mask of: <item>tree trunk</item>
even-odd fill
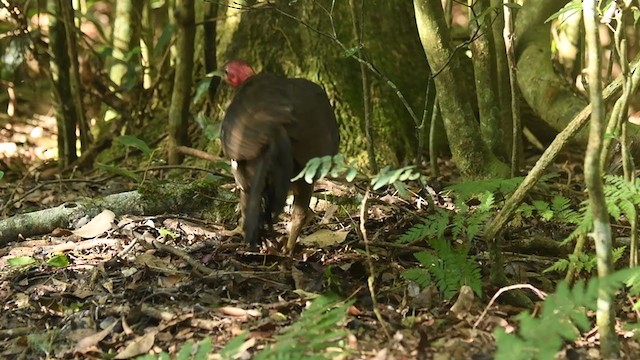
[[[176,45],[177,51],[174,82],[169,113],[168,142],[168,162],[171,164],[176,164],[181,162],[182,156],[177,150],[178,146],[188,145],[188,139],[187,135],[189,114],[189,108],[191,96],[192,75],[194,60],[195,16],[195,6],[193,0],[178,0],[176,4],[174,15],[177,26],[177,38]]]
[[[213,1],[205,3],[204,20],[203,28],[204,36],[204,44],[203,48],[204,58],[205,72],[209,73],[218,69],[219,65],[217,59],[217,32],[216,19],[218,15],[219,6],[218,2]],[[220,78],[216,77],[211,80],[208,91],[209,102],[213,105],[216,93],[221,82]]]
[[[603,153],[603,141],[605,134],[605,104],[603,99],[601,75],[602,55],[598,26],[599,22],[596,0],[588,0],[583,2],[583,9],[588,61],[587,73],[589,82],[589,91],[592,109],[588,143],[585,156],[584,167],[585,182],[589,195],[589,204],[593,217],[593,230],[589,235],[593,238],[596,249],[598,276],[602,279],[614,272],[612,238],[611,229],[603,185],[602,173],[600,166],[600,158]],[[596,320],[600,337],[600,348],[603,358],[611,359],[620,357],[618,340],[615,328],[616,321],[614,296],[607,286],[600,283],[598,293]]]
[[[501,118],[497,79],[495,46],[492,34],[491,22],[495,19],[491,15],[480,18],[476,17],[490,7],[489,0],[470,1],[470,17],[476,19],[470,22],[470,32],[472,39],[470,45],[473,63],[480,120],[480,127],[482,138],[494,155],[505,161],[509,159],[507,155]]]
[[[77,159],[76,146],[76,120],[78,117],[78,110],[73,102],[63,100],[72,99],[70,81],[70,62],[69,55],[67,51],[67,43],[64,22],[61,21],[60,9],[58,0],[49,0],[48,5],[50,30],[49,35],[50,39],[49,46],[53,55],[50,63],[52,82],[54,86],[57,103],[56,110],[58,141],[59,168],[64,168],[75,161]]]
[[[89,148],[91,142],[91,138],[82,100],[82,94],[79,67],[77,45],[77,32],[74,20],[75,18],[73,9],[70,2],[65,0],[59,0],[58,4],[65,30],[64,32],[66,39],[66,50],[69,61],[69,88],[71,97],[63,99],[66,102],[71,102],[75,108],[75,113],[76,117],[74,119],[79,128],[80,138],[80,146],[83,151]]]
[[[452,49],[449,34],[449,30],[446,24],[441,3],[428,0],[414,0],[414,4],[420,37],[432,71],[434,75],[438,101],[454,162],[465,178],[507,177],[509,172],[507,166],[496,158],[490,151],[479,135],[481,132],[470,103],[466,99],[463,86],[464,80],[460,76],[462,72],[460,63]]]

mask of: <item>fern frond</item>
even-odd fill
[[[580,335],[580,331],[585,331],[591,326],[585,309],[595,310],[597,297],[600,290],[612,293],[623,286],[630,279],[638,274],[639,268],[619,271],[605,278],[592,278],[586,286],[583,282],[579,282],[571,289],[563,282],[558,284],[556,292],[550,295],[545,299],[542,312],[536,319],[530,313],[522,313],[516,317],[520,323],[519,332],[515,334],[507,334],[501,327],[494,332],[498,348],[495,359],[553,359],[564,343],[575,339]]]
[[[326,352],[326,349],[331,348],[342,349],[339,343],[347,334],[347,330],[336,330],[345,319],[347,308],[352,304],[342,302],[336,296],[324,295],[314,300],[295,323],[286,328],[283,333],[275,338],[275,343],[257,354],[255,358],[260,360],[289,358],[294,359],[330,359],[345,351],[334,351]]]
[[[436,213],[427,216],[423,222],[412,227],[395,242],[400,243],[408,243],[420,240],[444,237],[444,233],[449,225],[450,212],[440,209],[436,209]]]
[[[443,239],[436,239],[430,242],[436,254],[425,252],[419,252],[414,255],[424,268],[418,268],[408,269],[403,272],[402,276],[408,279],[415,281],[422,287],[434,283],[443,297],[449,299],[455,295],[463,284],[472,288],[477,295],[482,295],[481,269],[473,259],[468,257],[468,248],[464,247],[453,249],[449,243]]]

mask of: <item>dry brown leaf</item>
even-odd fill
[[[181,273],[172,266],[169,261],[166,261],[161,258],[155,256],[151,253],[147,252],[138,256],[134,260],[136,264],[142,265],[159,272],[170,275],[177,274]]]
[[[99,332],[85,337],[78,341],[73,351],[77,352],[84,353],[90,348],[96,345],[103,339],[110,334],[113,329],[118,323],[118,321],[114,321],[113,323],[103,330]]]
[[[73,231],[74,234],[86,239],[96,237],[102,234],[111,229],[112,223],[115,218],[115,214],[109,210],[105,210],[95,217],[88,223],[80,228]]]
[[[147,353],[153,346],[155,342],[155,338],[157,333],[156,331],[152,331],[140,337],[138,337],[132,341],[120,352],[115,356],[115,359],[127,359],[143,354]]]
[[[459,294],[458,298],[455,303],[451,308],[450,311],[454,314],[459,318],[463,317],[468,313],[472,306],[474,298],[474,292],[470,287],[465,285],[460,288]]]
[[[223,314],[236,317],[247,316],[247,311],[241,308],[230,306],[223,306],[217,310]]]
[[[349,232],[344,230],[334,231],[322,229],[311,234],[299,240],[300,243],[307,246],[316,246],[321,248],[325,248],[334,245],[342,243],[346,238]]]

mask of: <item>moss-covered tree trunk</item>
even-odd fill
[[[470,18],[475,19],[470,22],[470,34],[473,40],[470,45],[472,56],[476,86],[476,93],[478,104],[480,120],[480,128],[483,140],[494,154],[503,160],[508,160],[507,145],[503,131],[497,79],[497,68],[496,49],[492,32],[491,24],[498,15],[487,16],[480,18],[476,17],[490,7],[490,0],[481,0],[473,1],[469,0]]]
[[[64,33],[66,37],[66,50],[69,60],[68,64],[69,84],[71,98],[63,98],[63,102],[71,102],[75,108],[76,116],[74,119],[78,126],[79,130],[80,146],[82,151],[88,150],[91,140],[88,122],[85,115],[84,106],[82,100],[82,94],[77,45],[78,47],[78,31],[75,24],[75,13],[74,9],[69,1],[59,0],[58,4],[61,17],[58,21],[62,21],[65,29]]]
[[[110,80],[119,88],[115,89],[128,103],[140,98],[143,84],[142,57],[135,49],[140,47],[141,41],[141,32],[143,13],[143,0],[122,0],[115,3],[115,15],[113,23],[112,40],[112,58],[108,66]],[[112,131],[111,127],[104,124],[114,119],[118,114],[113,110],[110,109],[105,112],[104,118],[104,122],[99,124],[100,130],[108,132]],[[152,43],[147,43],[147,47]],[[148,55],[147,59],[152,58]]]
[[[178,164],[183,158],[177,150],[177,146],[187,145],[188,141],[187,135],[192,82],[193,75],[195,26],[195,5],[193,0],[177,0],[174,15],[177,26],[177,39],[176,44],[177,52],[173,88],[169,113],[168,142],[168,162],[171,164]]]
[[[335,2],[335,7],[331,13],[332,0],[308,2],[294,2],[289,6],[279,3],[277,9],[264,6],[254,9],[239,9],[235,6],[220,7],[220,17],[226,19],[218,24],[218,57],[221,63],[232,58],[243,58],[258,70],[295,77],[303,77],[319,83],[328,91],[339,121],[342,139],[342,152],[357,159],[359,164],[369,164],[364,127],[364,110],[362,81],[359,63],[344,50],[353,48],[357,45],[348,1]],[[367,1],[364,11],[357,15],[361,20],[363,49],[371,63],[398,87],[415,113],[421,114],[428,80],[426,60],[420,46],[411,3],[380,0]],[[371,71],[371,117],[375,134],[375,153],[380,163],[393,165],[411,161],[415,158],[418,137],[416,125],[398,97],[381,78]],[[220,105],[224,108],[231,92],[226,86],[220,97]],[[214,113],[214,121],[220,121],[223,113]],[[428,131],[428,120],[422,131]]]
[[[58,0],[49,0],[47,4],[49,14],[50,12],[49,21],[50,31],[49,36],[50,40],[49,45],[53,56],[50,63],[52,81],[54,86],[57,104],[56,107],[56,114],[58,138],[59,167],[64,168],[72,163],[77,159],[76,144],[76,121],[78,114],[81,110],[76,108],[76,103],[71,101],[65,101],[72,98],[71,88],[70,59],[67,50],[67,44],[65,24],[62,20],[61,10]]]
[[[497,176],[508,176],[508,167],[497,159],[482,139],[479,125],[463,87],[464,79],[459,76],[463,73],[459,60],[454,54],[442,7],[440,2],[428,0],[414,0],[418,28],[424,49],[435,77],[437,96],[450,148],[457,167],[466,178],[483,178]]]

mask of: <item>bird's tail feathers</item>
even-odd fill
[[[278,127],[272,135],[264,153],[256,160],[254,172],[251,181],[245,213],[244,226],[245,239],[253,246],[258,244],[260,237],[260,232],[266,223],[272,229],[273,220],[277,217],[284,207],[290,186],[290,180],[293,176],[293,160],[291,142],[284,128]]]

